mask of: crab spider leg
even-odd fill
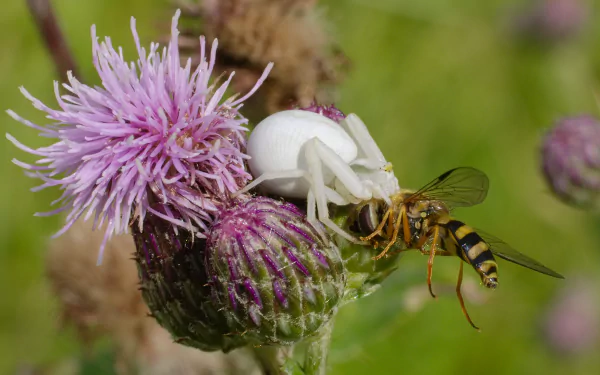
[[[314,194],[312,190],[313,189],[310,189],[307,196],[307,219],[310,221],[316,221],[316,202]]]
[[[374,197],[378,198],[382,198],[388,206],[391,206],[392,204],[391,198],[384,191],[381,187],[380,185],[376,184],[371,181],[364,181],[365,185],[368,186],[373,193]]]
[[[352,164],[355,165],[360,165],[372,169],[380,168],[387,163],[386,159],[369,132],[368,129],[362,120],[355,114],[349,114],[344,121],[342,121],[350,134],[356,141],[359,147],[363,152],[365,158],[355,160]]]
[[[249,191],[261,183],[268,180],[287,178],[293,178],[306,177],[307,172],[300,169],[295,169],[293,170],[284,171],[270,172],[264,173],[243,188],[239,190],[232,195],[234,198],[241,194]]]
[[[339,206],[343,206],[349,204],[348,200],[342,197],[339,193],[332,189],[326,186],[325,187],[325,194],[329,202]]]
[[[353,196],[359,199],[364,200],[370,199],[372,196],[366,187],[364,183],[346,162],[329,147],[317,138],[313,138],[307,142],[307,146],[305,152],[308,161],[309,159],[309,154],[314,155],[313,162],[319,164],[320,181],[324,180],[323,179],[321,163],[328,167],[335,176]],[[312,178],[316,179],[315,173],[311,172]],[[315,195],[318,201],[318,194]]]
[[[323,228],[318,221],[316,213],[316,203],[315,196],[312,189],[310,189],[307,195],[307,219],[319,234],[322,238],[327,238],[327,236],[323,230]]]
[[[319,222],[320,221],[328,226],[328,227],[348,240],[353,242],[360,243],[357,239],[351,236],[344,231],[336,225],[328,218],[324,220],[321,218],[317,219],[317,216],[315,210],[316,206],[317,206],[314,193],[311,188],[308,193],[307,200],[307,220],[311,223],[318,233],[324,237],[327,235],[322,231],[322,227]],[[328,189],[335,193],[334,191],[326,187],[324,189]]]
[[[326,188],[323,177],[322,161],[324,163],[324,157],[337,158],[346,168],[350,169],[337,154],[332,151],[317,138],[312,138],[306,145],[305,155],[310,175],[312,177],[311,186],[309,193],[313,192],[317,207],[318,219],[325,225],[338,234],[350,241],[356,243],[360,241],[349,234],[334,223],[329,217],[328,207],[327,206],[328,202],[325,189]],[[333,154],[333,157],[326,152],[322,153],[323,149]],[[337,177],[339,172],[332,169]],[[334,162],[334,167],[338,166]],[[347,189],[352,193],[351,189]],[[324,146],[319,149],[321,145]],[[332,167],[328,165],[329,169]]]

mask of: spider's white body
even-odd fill
[[[240,192],[245,192],[260,184],[269,193],[289,198],[307,198],[307,216],[309,221],[314,222],[318,219],[331,229],[350,240],[357,241],[330,220],[327,204],[344,205],[374,198],[383,199],[390,203],[390,196],[399,192],[398,182],[391,169],[391,165],[387,162],[362,121],[354,114],[348,115],[340,124],[320,114],[302,110],[289,110],[273,114],[259,123],[250,135],[247,146],[247,152],[250,157],[249,166],[255,180]]]

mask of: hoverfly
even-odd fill
[[[434,256],[456,256],[473,267],[480,276],[484,286],[493,289],[498,285],[497,265],[494,255],[519,265],[556,278],[565,278],[535,260],[515,250],[501,240],[473,228],[451,217],[450,212],[453,208],[473,206],[482,202],[486,197],[489,185],[488,177],[481,171],[468,167],[451,169],[415,192],[404,190],[391,197],[392,203],[389,207],[383,200],[374,199],[360,203],[350,217],[350,229],[363,235],[360,239],[378,247],[385,246],[382,252],[372,259],[380,259],[393,248],[395,252],[416,249],[429,256],[427,281],[430,293],[434,298],[431,283]],[[466,310],[461,292],[461,287],[463,272],[463,262],[460,265],[456,291],[463,313],[473,328],[479,329],[472,321]]]

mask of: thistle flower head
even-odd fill
[[[41,131],[41,136],[57,139],[56,144],[36,149],[28,148],[7,133],[7,138],[22,150],[41,157],[34,165],[14,160],[16,164],[27,170],[30,176],[41,179],[43,183],[34,191],[57,185],[64,193],[55,203],[62,206],[46,215],[69,210],[65,225],[56,235],[63,233],[82,215],[87,219],[94,215],[95,226],[106,223],[105,239],[100,251],[101,256],[105,241],[114,234],[125,233],[132,219],[137,219],[142,229],[145,214],[150,213],[203,237],[221,201],[252,178],[243,165],[247,157],[243,152],[246,120],[238,111],[242,104],[261,84],[271,68],[270,64],[249,93],[242,97],[223,98],[233,74],[223,82],[210,78],[215,64],[217,41],[213,42],[210,54],[206,51],[204,38],[200,38],[200,63],[194,70],[190,59],[184,67],[180,62],[177,25],[180,12],[178,10],[172,20],[171,41],[162,50],[153,42],[148,50],[142,47],[132,18],[131,27],[139,58],[134,62],[125,61],[121,49],[113,47],[110,38],[98,44],[95,27],[92,27],[93,61],[102,83],[101,87],[82,84],[70,74],[69,83],[62,86],[69,92],[64,95],[59,92],[59,84],[55,81],[54,88],[60,110],[51,109],[22,88],[22,92],[36,108],[46,113],[53,123],[41,127],[8,110],[10,116],[28,126]],[[163,208],[157,211],[156,204]]]
[[[598,205],[597,198],[600,194],[600,122],[589,115],[562,119],[547,134],[543,143],[542,156],[543,172],[552,190],[563,200],[580,206],[588,205]]]
[[[304,214],[294,205],[264,197],[255,197],[224,212],[216,222],[207,241],[205,264],[214,303],[225,316],[229,327],[254,344],[276,344],[289,345],[314,334],[330,319],[342,297],[346,279],[344,267],[339,250],[328,238],[323,238],[306,219]]]

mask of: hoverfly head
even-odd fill
[[[365,202],[358,207],[350,226],[350,230],[351,230],[364,236],[368,236],[377,231],[378,228],[385,213],[386,206],[383,200],[373,199]]]

